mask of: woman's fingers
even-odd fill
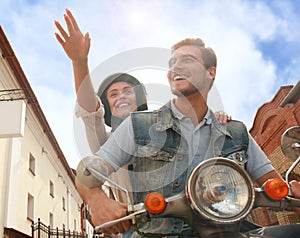
[[[75,31],[80,31],[79,27],[75,18],[69,9],[66,9],[67,14],[70,20]]]
[[[217,119],[220,123],[221,124],[225,124],[229,121],[232,120],[232,117],[225,112],[221,111],[217,111],[219,112],[215,112],[215,115]]]
[[[70,35],[71,36],[73,34],[74,30],[74,28],[70,18],[67,14],[64,14],[64,18],[66,22],[67,28]]]
[[[69,36],[68,35],[59,22],[55,20],[55,22],[54,20],[55,25],[59,31],[61,35],[64,39],[65,40],[67,40]],[[60,36],[59,38],[62,40]],[[60,40],[59,41],[60,43]]]
[[[55,33],[56,38],[63,47],[64,47],[65,43],[63,39],[62,39],[58,33]]]

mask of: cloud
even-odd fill
[[[71,166],[75,169],[80,159],[73,136],[73,116],[75,101],[75,97],[70,95],[68,96],[63,93],[59,92],[58,90],[43,86],[39,86],[35,88],[35,93],[46,118],[62,150]]]

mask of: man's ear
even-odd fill
[[[209,75],[211,79],[215,79],[216,75],[216,68],[217,67],[213,66],[209,68],[208,71]]]
[[[171,72],[170,69],[167,73],[167,77],[169,81],[171,78]]]

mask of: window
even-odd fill
[[[53,198],[54,196],[54,185],[52,181],[50,181],[50,194]]]
[[[54,222],[53,224],[54,217],[53,219],[53,215],[50,211],[49,216],[49,225],[52,230],[53,228],[53,226]]]
[[[77,229],[76,223],[76,219],[74,219],[74,231],[78,230]]]
[[[65,205],[65,199],[66,198],[62,197],[62,207],[64,211],[66,210]]]
[[[34,176],[35,174],[35,166],[36,160],[32,154],[30,152],[29,159],[29,170]]]
[[[30,194],[28,194],[27,210],[27,219],[31,220],[29,221],[34,221],[34,197]]]

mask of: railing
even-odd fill
[[[64,229],[57,229],[59,228],[53,229],[49,227],[51,226],[47,226],[40,221],[40,217],[36,223],[32,222],[32,226],[31,224],[32,230],[32,238],[52,238],[56,237],[57,238],[63,237],[64,238],[85,238],[88,236],[84,236],[81,232],[77,232]]]

